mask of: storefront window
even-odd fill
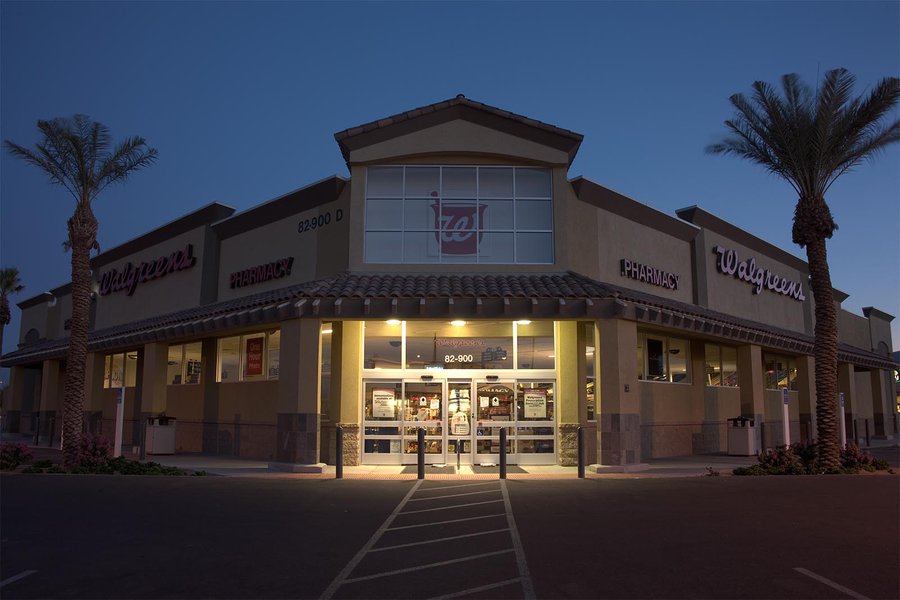
[[[201,341],[188,344],[169,345],[168,352],[167,381],[169,385],[190,384],[198,384],[200,380],[201,364]]]
[[[511,369],[513,362],[512,349],[513,335],[511,322],[475,321],[457,321],[451,322],[437,321],[407,321],[406,326],[407,369],[441,368],[446,369]]]
[[[706,385],[712,386],[738,387],[737,364],[737,352],[736,348],[714,344],[705,344],[705,359]]]
[[[596,348],[594,331],[595,327],[593,323],[583,323],[585,334],[585,352],[584,356],[586,380],[585,379],[586,395],[586,403],[587,421],[596,421],[596,379],[595,372]]]
[[[329,321],[321,324],[321,353],[320,376],[320,407],[321,417],[323,421],[330,421],[330,402],[331,398],[330,389],[331,388],[333,324]]]
[[[550,169],[516,167],[432,166],[380,167],[367,168],[365,224],[365,259],[367,263],[526,263],[549,264],[553,262],[552,178]]]
[[[218,339],[218,382],[257,381],[278,378],[280,361],[280,329],[267,332]]]
[[[369,321],[365,323],[364,362],[364,368],[372,369],[379,368],[383,369],[387,368],[396,369],[402,366],[402,337],[403,326],[399,320],[390,320],[388,321]]]
[[[116,354],[112,356],[112,361],[110,387],[115,388],[123,387],[124,381],[124,374],[125,354]]]
[[[134,387],[136,384],[137,358],[137,352],[134,351],[126,353],[107,355],[104,358],[104,372],[103,387],[107,389],[112,388],[129,387]]]
[[[766,389],[776,390],[786,387],[793,391],[797,391],[797,370],[796,363],[794,358],[781,355],[769,354],[764,354]]]
[[[518,321],[517,328],[518,369],[553,369],[555,365],[555,356],[553,330],[553,321]]]
[[[649,381],[680,383],[690,383],[690,342],[684,339],[643,333],[638,334],[638,379]]]

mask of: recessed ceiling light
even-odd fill
[[[386,323],[389,325],[397,325],[401,324],[401,321],[396,319],[391,319],[386,321]]]
[[[467,322],[463,320],[455,320],[450,322],[451,325],[457,327],[466,326]]]
[[[529,320],[519,320],[515,322],[520,325],[527,325],[531,324],[531,321]]]
[[[331,334],[333,331],[333,329],[324,329],[323,331],[322,329],[322,334]]]

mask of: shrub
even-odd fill
[[[862,470],[871,472],[878,470],[890,470],[889,464],[885,460],[876,459],[867,451],[861,449],[858,445],[853,442],[848,442],[845,447],[841,449],[840,457],[842,466],[846,472],[853,473],[857,473]]]
[[[77,469],[77,472],[105,472],[112,457],[112,448],[108,439],[100,435],[94,435],[90,433],[83,433],[76,458],[76,466],[73,472]]]
[[[0,445],[0,470],[14,470],[20,465],[28,462],[33,458],[33,454],[31,450],[27,445],[20,442],[5,442]]]
[[[757,465],[733,469],[733,475],[747,476],[770,475],[796,475],[825,473],[818,465],[817,458],[817,446],[813,443],[806,444],[796,443],[789,446],[784,445],[759,453]],[[869,452],[862,450],[854,442],[848,442],[840,454],[842,467],[838,473],[857,473],[861,471],[890,470],[889,464],[885,460],[874,459]]]

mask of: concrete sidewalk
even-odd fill
[[[722,454],[709,454],[655,459],[623,469],[602,469],[597,473],[589,466],[586,470],[586,478],[643,478],[696,477],[714,474],[731,475],[734,468],[756,464],[756,457],[729,456]],[[209,475],[235,477],[330,479],[335,477],[335,466],[326,464],[322,473],[290,473],[269,468],[269,461],[190,453],[170,455],[148,455],[146,460],[191,471],[204,471]],[[366,465],[344,467],[344,479],[415,479],[417,475],[416,465]],[[428,465],[425,470],[427,479],[496,479],[499,475],[499,466],[485,467],[477,465],[462,465],[457,472],[455,463],[442,466]],[[507,477],[511,479],[577,479],[577,468],[554,465],[509,465]],[[900,448],[897,441],[885,440],[873,440],[872,445],[867,449],[877,458],[886,459],[894,469],[900,468]],[[2,434],[3,441],[20,441],[32,447],[36,460],[60,460],[60,449],[32,445],[30,437]],[[126,458],[137,459],[136,455],[126,454]]]

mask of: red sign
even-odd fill
[[[441,246],[441,253],[455,255],[473,255],[477,253],[477,244],[483,237],[483,224],[486,205],[478,205],[472,201],[452,202],[445,201],[441,204],[436,202],[431,205],[434,215],[434,227],[440,231],[436,232],[437,239]]]
[[[246,341],[246,376],[258,376],[263,374],[263,359],[264,337],[251,338]]]

